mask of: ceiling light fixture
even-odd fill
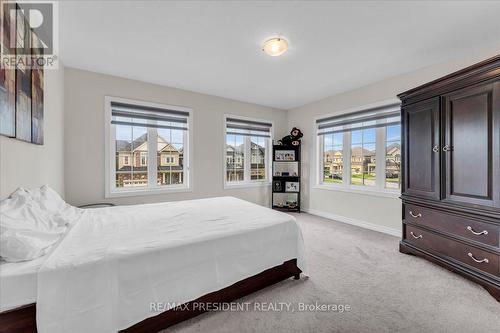
[[[263,51],[270,56],[279,56],[286,52],[288,48],[288,42],[283,38],[279,37],[275,37],[265,41],[262,46],[262,51]]]

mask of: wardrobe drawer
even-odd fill
[[[405,204],[405,221],[410,222],[428,227],[438,231],[446,232],[485,244],[496,247],[499,247],[499,242],[500,226],[469,219],[445,213],[429,208],[409,204]]]
[[[474,267],[479,270],[500,277],[500,267],[499,263],[500,259],[500,255],[482,250],[470,245],[455,241],[431,232],[429,232],[406,224],[405,240],[409,243],[429,252],[446,256],[452,258],[469,266]]]

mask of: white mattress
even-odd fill
[[[36,302],[37,296],[37,274],[39,269],[47,256],[43,256],[34,260],[23,262],[13,263],[2,261],[0,261],[0,312]]]
[[[159,313],[151,310],[151,303],[159,302],[167,309],[220,289],[296,257],[298,267],[305,272],[303,240],[300,229],[292,216],[231,197],[205,199],[144,205],[112,207],[85,211],[85,216],[76,224],[42,266],[38,274],[37,318],[38,333],[113,333]]]

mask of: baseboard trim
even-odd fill
[[[302,208],[302,211],[307,213],[321,217],[348,224],[383,233],[398,237],[401,237],[402,233],[401,229],[392,228],[360,220],[331,213],[313,209],[306,209]]]

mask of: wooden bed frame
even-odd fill
[[[198,305],[203,303],[208,304],[230,302],[281,281],[291,277],[299,280],[301,271],[296,264],[296,259],[292,259],[272,268],[266,270],[258,274],[240,281],[232,285],[217,291],[207,294],[176,308],[161,313],[153,317],[144,320],[120,332],[127,333],[150,333],[159,331],[203,313],[207,307]],[[36,325],[36,304],[31,304],[24,307],[0,313],[0,333],[30,333],[37,332]],[[194,307],[195,302],[198,306]]]

